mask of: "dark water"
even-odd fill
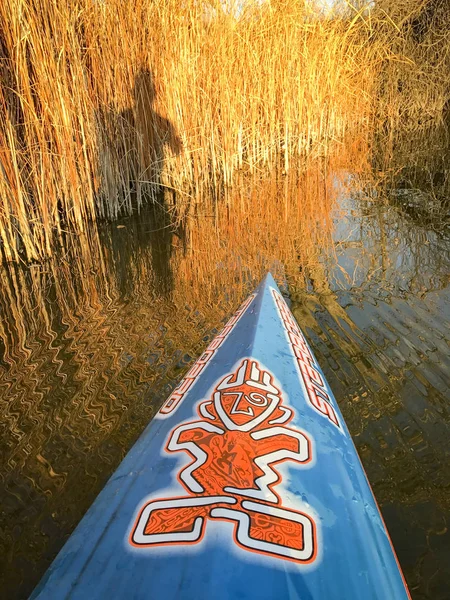
[[[450,415],[449,411],[450,261],[448,219],[448,174],[442,144],[432,163],[395,156],[390,158],[391,172],[375,162],[367,172],[337,169],[315,179],[307,172],[297,191],[303,205],[310,196],[322,199],[321,220],[314,216],[319,232],[328,226],[333,242],[326,235],[305,239],[312,226],[296,230],[282,198],[266,230],[261,229],[254,203],[244,233],[228,232],[209,219],[193,224],[191,236],[171,227],[165,210],[146,210],[137,218],[101,228],[100,236],[74,241],[76,250],[65,248],[57,259],[43,265],[6,267],[0,271],[0,402],[1,420],[0,541],[2,598],[25,599],[115,468],[182,374],[269,266],[282,282],[287,280],[293,311],[314,349],[340,405],[380,505],[414,600],[447,600],[450,596]],[[280,193],[278,183],[271,189],[273,206]],[[324,217],[323,212],[333,204],[334,211]],[[306,212],[298,220],[306,223]]]

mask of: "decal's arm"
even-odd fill
[[[272,502],[278,502],[278,496],[272,491],[271,487],[279,481],[280,477],[278,473],[272,468],[272,464],[290,460],[294,461],[298,463],[305,464],[312,460],[312,445],[310,439],[303,433],[299,431],[283,427],[272,427],[267,429],[251,433],[251,436],[254,440],[262,442],[261,450],[263,454],[257,456],[254,460],[255,465],[263,472],[263,475],[255,479],[255,485],[257,489],[251,488],[244,489],[234,488],[225,488],[225,491],[247,496]]]
[[[305,457],[311,455],[310,441],[308,437],[302,432],[298,430],[277,425],[272,427],[251,433],[251,437],[255,440],[260,441],[261,455],[271,454],[277,451],[288,451],[292,453],[289,459],[301,463],[308,462],[309,458],[305,462]]]
[[[168,451],[175,452],[183,450],[189,453],[195,460],[181,472],[179,477],[184,486],[190,491],[196,493],[201,493],[205,491],[203,487],[195,480],[192,474],[196,469],[205,463],[208,457],[206,453],[199,447],[198,442],[210,433],[223,434],[223,430],[207,422],[193,422],[180,425],[175,429],[166,447]]]

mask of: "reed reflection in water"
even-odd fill
[[[363,152],[349,163],[346,157],[318,158],[300,166],[296,174],[244,182],[207,214],[192,210],[189,230],[174,226],[161,208],[148,208],[137,219],[127,219],[72,241],[65,255],[38,267],[9,266],[0,272],[0,387],[2,479],[0,497],[2,507],[0,551],[6,559],[1,576],[6,598],[25,598],[162,401],[226,319],[269,268],[282,285],[288,282],[293,310],[313,346],[340,404],[382,509],[415,600],[445,600],[449,588],[448,473],[450,418],[445,400],[449,378],[448,345],[450,334],[443,315],[450,303],[448,237],[444,228],[418,224],[421,219],[402,210],[394,200],[398,182],[377,166],[377,179]]]
[[[2,481],[0,495],[2,508],[0,550],[7,559],[1,576],[7,598],[25,598],[108,478],[192,360],[198,356],[221,325],[269,268],[280,273],[281,265],[312,261],[329,238],[330,210],[333,198],[320,163],[305,167],[301,175],[290,178],[278,176],[242,187],[215,214],[202,214],[191,224],[189,240],[180,228],[173,227],[161,207],[142,211],[140,217],[101,227],[99,234],[75,239],[66,255],[40,266],[11,265],[1,270],[0,378]]]

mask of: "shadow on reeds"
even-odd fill
[[[176,213],[175,194],[166,189],[161,178],[164,167],[166,146],[176,155],[181,152],[182,142],[170,120],[159,114],[155,108],[156,88],[153,76],[149,69],[141,68],[135,76],[132,93],[133,105],[117,113],[108,108],[98,111],[99,135],[103,136],[99,159],[101,167],[104,192],[108,197],[108,201],[97,204],[100,217],[116,219],[122,215],[136,214],[136,218],[128,219],[125,226],[120,220],[116,231],[112,230],[110,242],[114,261],[118,263],[120,278],[119,286],[123,295],[127,295],[135,286],[131,269],[126,268],[127,257],[144,253],[149,249],[156,281],[155,288],[162,296],[169,296],[173,288],[173,276],[170,263],[172,251],[172,239],[175,234],[184,240],[184,232]],[[132,229],[133,235],[124,236],[121,228]],[[170,207],[166,204],[169,197],[173,199]]]
[[[101,217],[114,218],[122,214],[130,214],[141,207],[145,200],[159,200],[163,190],[161,175],[164,168],[166,146],[176,155],[181,151],[182,143],[173,124],[155,110],[156,88],[153,76],[149,69],[141,68],[135,76],[132,91],[132,105],[119,112],[114,111],[110,105],[97,110],[96,118],[99,141],[99,163],[101,171],[104,202],[98,202],[98,212]]]

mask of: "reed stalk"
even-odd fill
[[[80,236],[88,221],[100,218],[113,219],[140,209],[145,200],[156,201],[161,189],[175,193],[177,215],[191,215],[220,195],[220,190],[235,184],[239,173],[257,174],[277,168],[289,171],[295,157],[322,154],[349,134],[357,136],[374,129],[379,122],[399,120],[403,113],[394,89],[400,79],[396,69],[416,69],[419,56],[434,60],[425,40],[421,56],[411,50],[411,22],[376,3],[373,12],[351,6],[326,16],[304,0],[277,0],[225,3],[220,1],[176,0],[3,0],[0,7],[0,241],[5,259],[41,260],[52,253],[66,230]],[[438,80],[425,76],[421,79],[421,104],[428,98],[428,114],[442,110],[445,96],[441,85],[430,104],[429,82]]]

